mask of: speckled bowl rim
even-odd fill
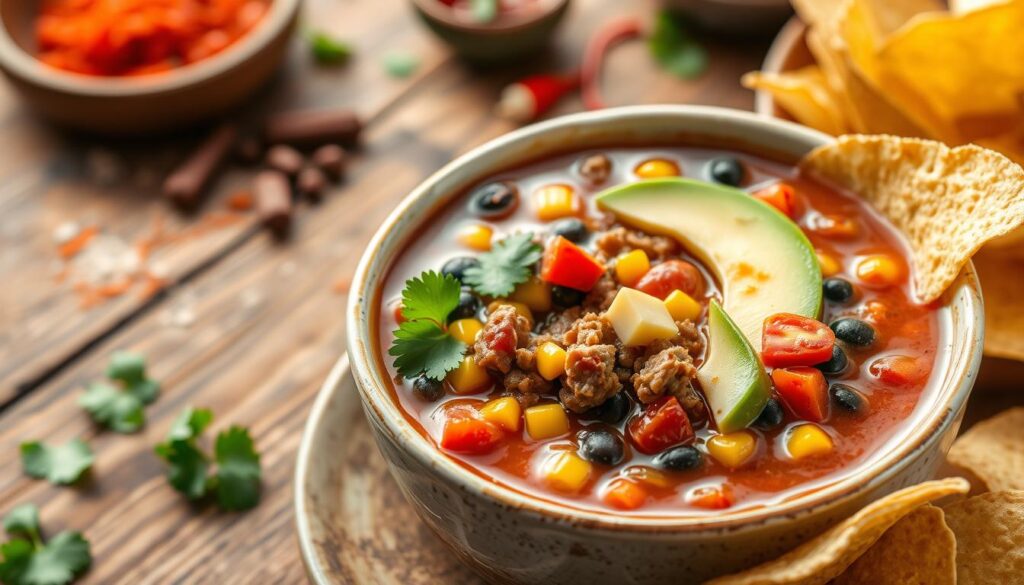
[[[495,24],[478,24],[464,21],[453,17],[448,10],[440,6],[438,0],[411,0],[414,7],[431,19],[443,24],[449,28],[477,34],[496,33],[513,33],[538,24],[550,18],[555,14],[565,9],[570,0],[541,0],[545,5],[544,10],[535,15],[520,16]]]
[[[93,76],[66,71],[47,66],[20,46],[10,34],[7,23],[0,23],[0,66],[10,74],[52,91],[92,97],[130,97],[172,93],[217,77],[239,66],[274,40],[292,21],[302,4],[302,0],[271,0],[269,11],[249,33],[217,55],[161,74],[126,78]],[[19,0],[0,0],[10,2]]]
[[[680,533],[697,534],[752,528],[767,522],[824,509],[866,491],[905,469],[917,453],[958,419],[973,386],[980,364],[984,326],[980,284],[970,262],[947,293],[947,299],[958,298],[960,302],[947,304],[947,310],[961,309],[966,330],[951,331],[950,336],[970,335],[964,359],[952,360],[946,383],[941,386],[930,411],[922,417],[923,423],[908,432],[905,441],[864,469],[827,486],[770,506],[749,508],[714,516],[701,515],[689,516],[637,517],[574,508],[538,498],[484,479],[443,454],[408,422],[394,401],[377,366],[370,325],[362,319],[362,302],[376,302],[375,288],[387,272],[369,274],[387,237],[403,240],[409,233],[392,234],[395,226],[421,198],[444,199],[445,193],[433,187],[468,163],[490,157],[521,142],[535,141],[549,134],[592,123],[626,123],[647,118],[678,117],[681,129],[686,120],[697,118],[771,134],[776,143],[826,143],[834,138],[803,126],[745,112],[716,107],[655,105],[623,107],[571,115],[528,126],[490,141],[457,158],[420,184],[399,204],[374,235],[355,272],[348,308],[347,330],[349,359],[365,410],[384,422],[378,429],[426,466],[434,468],[447,482],[522,513],[596,529],[650,533]],[[412,232],[422,218],[406,227]]]

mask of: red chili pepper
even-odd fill
[[[497,108],[499,115],[508,119],[521,122],[526,122],[534,120],[549,110],[567,93],[579,86],[579,77],[576,73],[571,75],[538,75],[525,78],[506,87],[502,93]]]
[[[603,109],[605,105],[600,89],[600,76],[604,61],[612,46],[618,43],[641,36],[642,30],[640,21],[632,17],[625,17],[613,20],[603,25],[591,38],[584,51],[581,72],[582,99],[585,107],[590,110]]]

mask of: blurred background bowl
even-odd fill
[[[792,14],[792,9],[788,0],[661,0],[664,7],[689,14],[697,24],[709,30],[739,34],[766,34],[777,30]]]
[[[536,10],[531,10],[526,14],[502,17],[492,23],[475,23],[459,17],[448,7],[437,0],[412,0],[412,5],[417,13],[434,33],[452,47],[455,52],[470,61],[488,63],[510,60],[537,52],[547,45],[568,9],[570,0],[536,0]]]
[[[815,63],[814,59],[806,43],[805,38],[807,27],[800,19],[793,17],[780,30],[773,41],[762,65],[761,70],[767,73],[779,73],[798,69]],[[754,108],[757,113],[775,117],[790,121],[795,121],[792,117],[777,105],[771,93],[763,90],[756,90]]]
[[[273,0],[263,20],[245,36],[223,51],[207,59],[164,73],[132,78],[88,76],[60,70],[44,65],[35,58],[34,23],[40,0],[0,0],[0,66],[31,108],[58,124],[95,133],[113,135],[133,135],[177,129],[200,122],[227,111],[238,105],[264,84],[281,64],[296,22],[301,0]]]

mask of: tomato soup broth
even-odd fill
[[[390,268],[379,299],[378,326],[381,365],[393,382],[390,393],[412,426],[451,458],[482,477],[539,498],[581,508],[639,515],[695,514],[768,505],[800,495],[850,475],[874,457],[891,449],[907,430],[939,358],[940,336],[939,307],[916,304],[911,297],[909,254],[898,233],[861,201],[802,176],[790,167],[744,153],[688,147],[604,148],[555,156],[503,172],[483,180],[428,219]],[[824,287],[819,329],[829,323],[835,336],[830,362],[813,367],[765,368],[773,381],[769,400],[756,420],[737,432],[721,433],[696,378],[670,407],[692,431],[662,442],[663,434],[643,435],[643,422],[660,421],[674,399],[667,394],[645,404],[631,381],[642,385],[657,365],[653,356],[643,369],[623,371],[621,334],[615,365],[622,387],[602,404],[577,403],[567,388],[572,371],[547,382],[529,370],[530,358],[514,363],[509,374],[488,368],[486,384],[467,393],[452,383],[454,371],[443,384],[401,377],[389,353],[402,317],[401,298],[407,281],[428,270],[439,271],[457,257],[478,257],[489,244],[481,242],[481,226],[494,244],[515,233],[531,233],[547,255],[567,216],[582,219],[586,234],[572,233],[579,248],[600,258],[613,283],[609,295],[624,286],[617,267],[631,247],[608,259],[594,245],[622,223],[630,233],[652,236],[598,208],[594,195],[616,186],[674,175],[711,183],[728,183],[786,212],[806,236],[819,259]],[[478,413],[489,401],[512,396],[525,417],[536,406],[557,405],[568,421],[561,431],[538,439],[521,424],[502,429],[484,448],[444,448],[446,425],[460,404]],[[698,283],[688,296],[701,306],[692,322],[698,336],[685,351],[668,347],[669,354],[683,357],[699,370],[707,358],[709,302],[723,298],[720,278],[687,249],[681,248],[662,258],[650,257],[648,273],[662,263],[678,260],[696,267]],[[571,193],[578,205],[564,216],[546,220],[539,192],[554,185]],[[468,347],[468,355],[480,357],[480,338],[488,334],[497,305],[489,295],[481,295],[467,312],[485,328]],[[482,189],[499,182],[516,193],[512,204],[503,190],[490,201],[511,206],[497,217],[473,202]],[[816,382],[817,402],[802,403],[801,391],[783,393],[790,383],[782,369]],[[533,311],[529,323],[534,341],[565,307],[555,303],[548,312]],[[518,392],[509,379],[516,372],[543,389],[535,394]],[[584,307],[571,315],[609,311],[581,292],[561,305],[583,298]],[[543,337],[571,352],[574,346],[556,334]],[[532,277],[558,297],[562,288]],[[659,440],[655,448],[639,448],[647,436]],[[828,388],[824,403],[820,397],[822,375]],[[594,173],[594,159],[608,163]],[[531,344],[520,331],[519,346]],[[873,338],[866,343],[857,335],[866,332]],[[617,412],[607,412],[612,401],[618,403]],[[766,336],[763,352],[772,351]]]

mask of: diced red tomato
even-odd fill
[[[834,332],[825,324],[817,320],[789,313],[780,313],[769,316],[764,322],[762,340],[762,358],[765,365],[771,367],[810,366],[828,361],[831,357],[835,340]]]
[[[589,253],[562,236],[558,236],[548,243],[542,259],[541,278],[547,282],[581,291],[590,291],[605,272],[605,267]]]
[[[869,372],[885,384],[902,387],[914,386],[926,380],[929,374],[928,364],[925,359],[903,355],[894,355],[878,358],[869,365]]]
[[[647,492],[641,485],[629,480],[620,478],[612,481],[608,490],[605,495],[604,499],[606,503],[613,507],[624,510],[633,510],[642,506],[647,498]]]
[[[685,411],[675,397],[668,396],[648,405],[642,413],[633,417],[630,421],[628,426],[629,434],[633,443],[639,451],[648,454],[657,453],[669,447],[692,440],[694,436],[693,428]]]
[[[792,219],[796,217],[797,213],[797,199],[794,189],[789,185],[785,183],[778,183],[752,193],[754,197],[763,201],[771,205]]]
[[[679,290],[694,298],[699,298],[703,294],[704,282],[699,270],[691,263],[681,260],[672,259],[653,266],[636,284],[636,289],[663,300],[675,290]]]
[[[794,367],[790,368],[779,368],[772,371],[771,377],[776,390],[782,400],[794,415],[804,420],[815,422],[823,422],[827,416],[828,408],[828,396],[827,383],[821,371],[811,367]]]
[[[725,484],[718,486],[708,486],[697,488],[690,492],[687,497],[688,503],[695,506],[713,510],[730,508],[733,504],[735,499],[731,489]]]
[[[486,454],[494,450],[502,440],[503,434],[499,427],[494,424],[484,420],[477,409],[468,405],[457,405],[446,409],[445,414],[445,421],[441,443],[443,449],[466,454]]]

